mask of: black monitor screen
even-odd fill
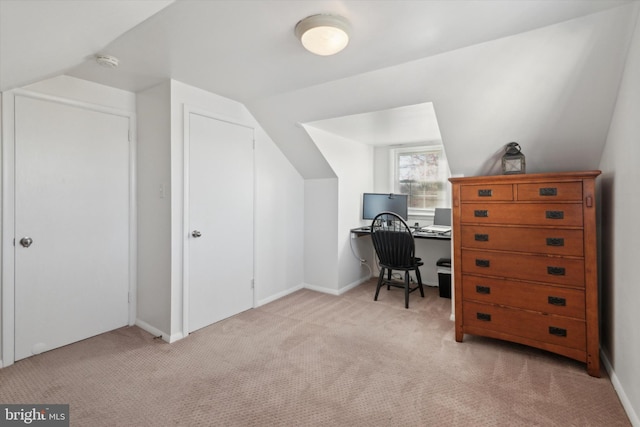
[[[396,213],[404,219],[407,220],[408,214],[408,195],[404,194],[374,193],[363,193],[363,203],[362,218],[366,220],[372,220],[378,213],[386,211]]]

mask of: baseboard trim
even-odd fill
[[[304,288],[315,291],[336,296],[339,296],[352,289],[369,280],[372,277],[370,276],[361,278],[339,289],[333,289],[315,285],[308,284],[304,284]]]
[[[152,326],[146,322],[139,319],[135,319],[135,325],[156,337],[160,336],[163,340],[169,343],[176,341],[178,339],[171,340],[170,336],[164,332]]]
[[[337,290],[320,286],[308,284],[304,284],[303,288],[307,289],[336,296],[339,296],[360,285],[370,280],[374,276],[370,276],[364,277],[357,280]],[[424,286],[434,287],[438,287],[438,284],[423,283]]]
[[[274,301],[279,299],[288,295],[304,288],[304,285],[300,284],[300,285],[294,287],[278,293],[267,298],[257,301],[255,306],[256,308]]]
[[[370,280],[372,276],[368,276],[368,277],[361,278],[351,283],[344,287],[339,289],[336,294],[341,295],[350,290],[353,289],[361,284]]]
[[[336,296],[340,295],[339,290],[327,288],[319,286],[307,284],[304,284],[303,288],[308,289],[314,291],[332,295]]]
[[[186,337],[181,333],[174,333],[176,334],[172,334],[168,337],[168,341],[167,340],[164,335],[163,335],[162,339],[166,341],[170,343],[173,343],[182,339]]]
[[[625,392],[623,387],[618,378],[612,365],[605,352],[601,350],[600,353],[601,360],[611,380],[611,382],[630,421],[633,427],[640,427],[640,418],[633,407],[631,402]]]

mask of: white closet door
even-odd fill
[[[188,116],[189,126],[189,182],[188,195],[189,253],[188,258],[189,305],[188,328],[191,332],[253,307],[253,199],[254,184],[253,129],[196,114],[191,112]]]
[[[129,122],[128,118],[44,100],[16,96],[15,133],[15,360],[20,359],[127,325],[128,321],[129,264]]]

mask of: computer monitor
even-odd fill
[[[434,219],[433,224],[436,225],[445,225],[450,226],[451,224],[451,209],[449,208],[435,208]]]
[[[363,193],[362,218],[365,220],[373,220],[376,215],[382,212],[392,212],[397,214],[405,220],[408,218],[408,195],[404,194],[374,193]]]

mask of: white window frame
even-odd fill
[[[433,151],[441,152],[441,160],[444,164],[445,170],[441,177],[442,178],[445,204],[437,207],[442,207],[451,208],[451,202],[450,185],[448,179],[451,175],[443,144],[431,144],[425,145],[406,147],[394,148],[390,150],[390,172],[390,187],[396,193],[400,193],[399,188],[398,173],[398,156],[402,154],[413,153],[419,153]],[[408,214],[412,217],[422,217],[433,218],[435,208],[410,208]]]

